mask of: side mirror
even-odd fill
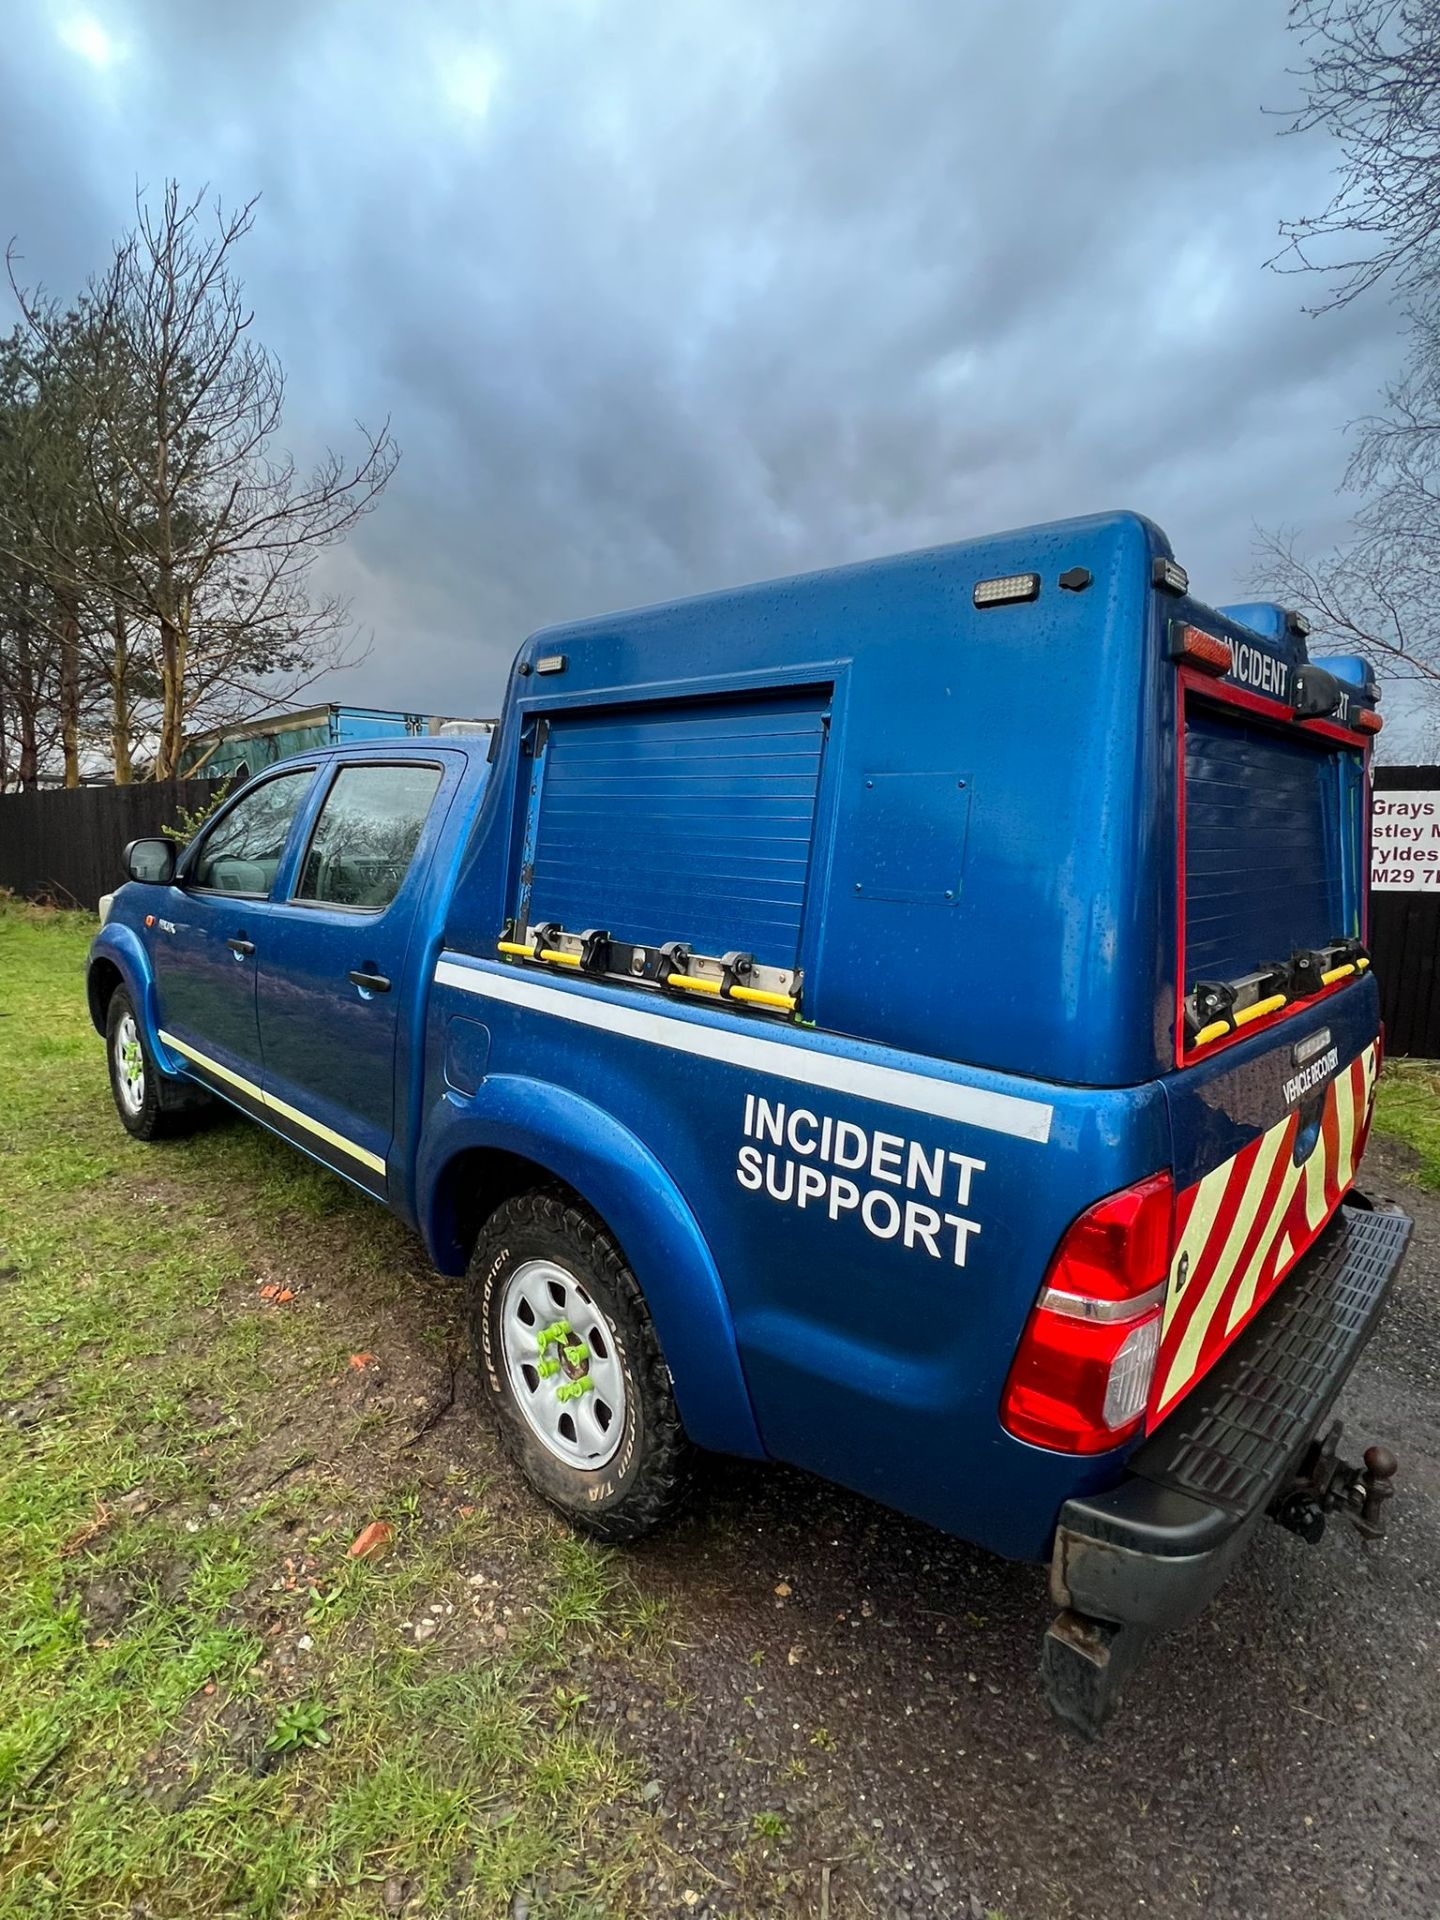
[[[167,884],[173,879],[176,865],[176,846],[164,838],[138,838],[129,842],[124,849],[123,864],[128,879],[145,884]]]

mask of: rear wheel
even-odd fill
[[[491,1401],[503,1446],[533,1487],[577,1525],[609,1541],[636,1539],[668,1518],[687,1492],[693,1458],[644,1298],[616,1242],[596,1219],[561,1190],[539,1189],[505,1201],[483,1227],[469,1269],[469,1318],[476,1363]]]
[[[107,1058],[112,1093],[121,1122],[132,1135],[146,1141],[179,1134],[192,1129],[211,1102],[201,1088],[161,1073],[148,1045],[127,989],[117,986],[108,1005],[106,1027]]]

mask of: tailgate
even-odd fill
[[[1165,1081],[1171,1110],[1176,1202],[1173,1244],[1149,1414],[1152,1427],[1206,1374],[1320,1234],[1354,1179],[1370,1120],[1378,1063],[1378,997],[1363,944],[1367,788],[1364,739],[1357,737],[1350,705],[1326,720],[1305,722],[1294,707],[1296,683],[1283,680],[1284,700],[1260,699],[1237,685],[1181,673],[1176,1068]]]
[[[1354,1180],[1371,1118],[1378,1061],[1378,1004],[1373,982],[1367,978],[1325,1004],[1323,1012],[1284,1030],[1284,1041],[1264,1040],[1173,1078],[1168,1087],[1176,1152],[1175,1237],[1151,1401],[1151,1424],[1161,1419],[1202,1376],[1266,1301],[1319,1234]]]

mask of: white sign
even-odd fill
[[[1372,890],[1440,893],[1440,791],[1378,789],[1373,793],[1371,873]]]

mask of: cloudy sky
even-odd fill
[[[1281,0],[822,0],[385,0],[8,0],[0,46],[0,224],[17,238],[27,280],[77,287],[132,215],[136,183],[207,184],[228,203],[263,196],[240,263],[260,331],[290,376],[287,436],[303,454],[389,415],[405,456],[385,500],[334,565],[375,650],[325,696],[452,713],[493,712],[517,641],[546,622],[1108,506],[1133,505],[1162,522],[1205,598],[1244,597],[1255,525],[1296,525],[1318,546],[1343,531],[1344,424],[1369,409],[1399,353],[1394,315],[1377,296],[1317,320],[1301,310],[1321,289],[1265,270],[1280,218],[1323,205],[1335,156],[1323,137],[1279,138],[1297,56]]]

